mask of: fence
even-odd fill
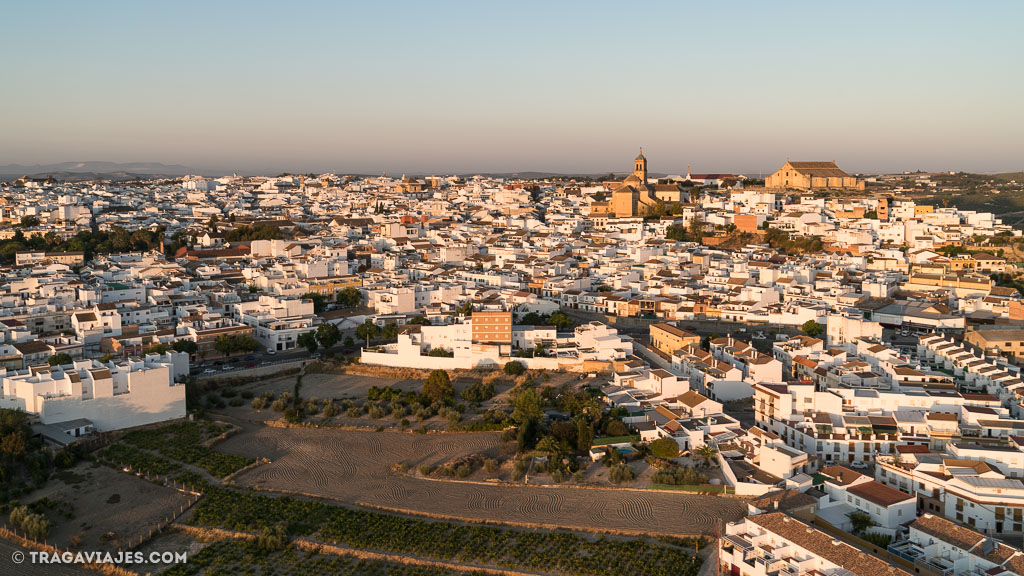
[[[48,543],[35,540],[15,528],[5,525],[0,525],[0,536],[25,548],[53,555],[77,554],[69,548],[62,549]],[[112,576],[138,576],[138,574],[114,564],[100,563],[83,563],[83,568]]]

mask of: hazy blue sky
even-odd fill
[[[772,171],[787,159],[836,160],[849,171],[934,170],[1008,171],[1024,169],[1024,2],[649,2],[283,2],[58,2],[9,0],[0,4],[4,29],[0,59],[0,164],[94,160],[178,163],[209,171],[335,170],[341,172],[589,171],[628,170],[639,146],[643,146],[653,172],[745,172]]]

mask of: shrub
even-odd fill
[[[373,419],[377,419],[384,418],[386,414],[385,410],[378,405],[374,405],[369,409],[367,413],[369,417]]]
[[[499,462],[495,459],[491,458],[487,458],[484,462],[484,469],[490,474],[494,474],[499,470],[500,466]]]
[[[651,480],[655,484],[678,485],[689,486],[705,484],[708,481],[706,476],[690,466],[670,466],[657,471],[652,475]]]
[[[268,403],[267,399],[264,397],[257,397],[252,400],[251,405],[254,409],[258,410],[262,410],[266,408]]]
[[[479,403],[487,400],[493,397],[495,393],[495,388],[493,382],[488,383],[484,381],[473,383],[462,392],[462,396],[466,401]]]
[[[355,406],[346,409],[346,415],[349,417],[356,418],[362,416],[362,408]]]
[[[419,466],[419,473],[423,476],[428,476],[432,473],[433,469],[430,465],[424,464]]]
[[[677,457],[679,453],[678,443],[672,437],[663,437],[654,441],[649,444],[649,448],[652,455],[658,458],[669,459]]]
[[[452,408],[447,407],[443,407],[439,410],[438,415],[448,420],[449,424],[453,426],[457,424],[461,420],[462,416],[458,411]]]
[[[526,371],[526,367],[520,362],[516,361],[510,361],[503,366],[503,370],[504,374],[511,376],[517,376],[521,375]]]
[[[460,478],[465,478],[469,476],[472,472],[472,468],[469,463],[463,462],[455,467],[454,471],[456,476]]]
[[[332,418],[336,416],[339,412],[338,408],[331,399],[326,402],[323,407],[322,410],[323,415],[328,418]]]
[[[244,399],[252,399],[254,395],[252,391],[244,391],[242,392],[241,393],[241,397]]]
[[[303,410],[306,414],[314,415],[320,412],[320,401],[317,397],[312,397],[304,403]]]
[[[287,532],[283,526],[279,525],[264,527],[258,536],[256,543],[259,550],[266,552],[270,552],[283,550],[287,544],[288,540]]]
[[[608,422],[605,428],[605,431],[608,436],[623,436],[629,434],[629,428],[625,423],[617,419],[613,419]]]
[[[36,513],[32,513],[27,506],[18,506],[13,509],[9,518],[11,525],[15,526],[28,535],[28,537],[34,540],[43,540],[49,535],[50,527],[48,520],[42,514]]]
[[[565,482],[568,478],[568,473],[561,468],[557,468],[551,473],[552,481],[556,483],[561,483]]]
[[[629,465],[620,463],[612,466],[609,471],[609,480],[614,484],[620,484],[631,481],[635,478],[635,474],[633,470]]]
[[[514,479],[521,479],[524,477],[529,466],[530,460],[527,458],[523,457],[515,459],[513,466],[513,475]]]
[[[282,412],[286,410],[292,402],[292,394],[288,392],[284,392],[272,403],[272,409],[277,412]]]
[[[243,405],[244,401],[243,399],[239,397],[234,397],[236,398],[231,398],[228,403],[229,406],[235,407],[239,407]]]

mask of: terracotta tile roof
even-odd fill
[[[836,484],[843,486],[849,485],[865,476],[845,466],[837,465],[833,465],[821,469],[822,474],[829,477]]]
[[[849,487],[847,491],[855,496],[862,498],[879,506],[887,507],[916,498],[914,496],[873,480]]]
[[[779,512],[749,516],[749,521],[841,567],[858,576],[911,576],[908,572],[893,566],[877,557],[866,554],[853,546],[835,539],[831,536],[804,523]]]

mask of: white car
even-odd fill
[[[868,466],[865,462],[861,461],[855,461],[850,464],[850,468],[863,470],[868,468]]]
[[[211,369],[207,369],[202,372],[204,374],[215,374],[216,372],[216,370]]]

